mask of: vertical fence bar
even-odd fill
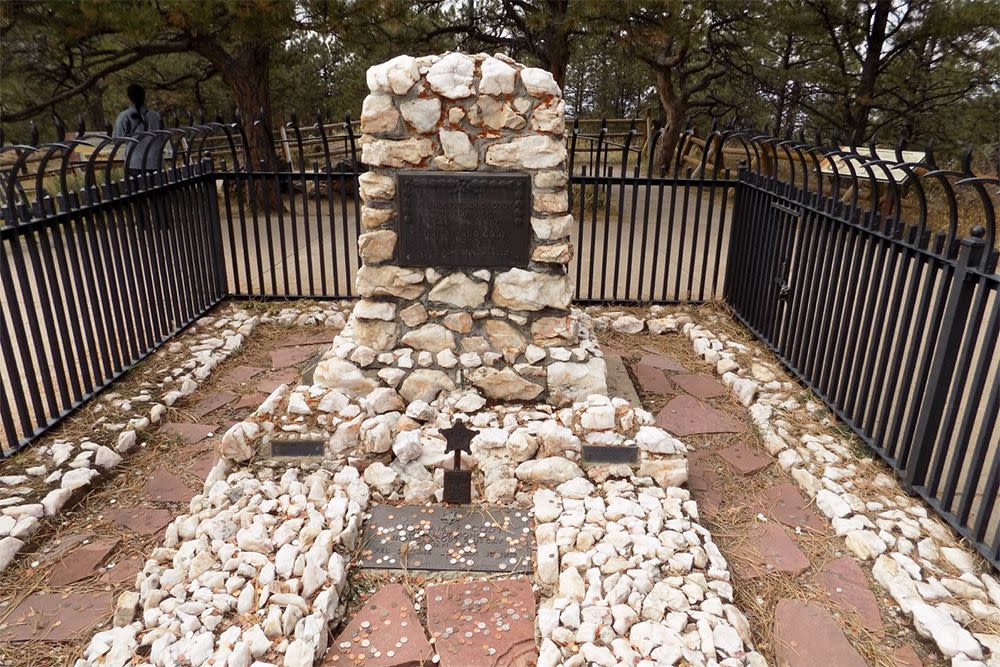
[[[955,368],[953,363],[959,352],[962,335],[976,287],[974,276],[969,270],[970,265],[978,264],[985,245],[982,239],[985,231],[982,227],[976,227],[971,238],[962,239],[942,320],[942,329],[938,336],[931,363],[930,377],[934,378],[921,398],[914,432],[913,445],[906,463],[904,481],[913,488],[925,485],[937,434],[940,427],[939,417],[942,413]]]

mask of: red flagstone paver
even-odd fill
[[[649,393],[664,395],[671,395],[677,392],[673,384],[666,376],[662,370],[655,367],[639,363],[632,366],[634,372],[642,390]]]
[[[59,587],[79,581],[95,574],[100,564],[120,541],[116,538],[107,538],[79,546],[65,554],[56,564],[50,573],[48,583],[51,587]]]
[[[275,373],[271,373],[257,383],[255,387],[257,391],[269,394],[282,384],[290,384],[297,383],[300,376],[298,371],[292,367]]]
[[[249,408],[254,411],[267,398],[267,394],[257,392],[253,392],[242,396],[232,407],[234,409],[240,409]]]
[[[786,667],[867,667],[867,663],[850,644],[840,627],[830,613],[822,607],[813,603],[798,600],[782,599],[776,605],[774,623],[774,649],[777,666]]]
[[[369,667],[418,667],[430,664],[434,652],[426,637],[418,616],[402,584],[391,584],[382,587],[366,600],[334,642],[322,663],[321,667],[342,667],[358,665]]]
[[[122,507],[105,511],[102,517],[140,535],[147,536],[154,535],[162,531],[173,519],[173,512],[168,510],[142,507]]]
[[[197,457],[186,467],[186,470],[198,479],[203,481],[208,475],[211,470],[219,460],[218,454],[212,448]]]
[[[688,369],[675,359],[657,353],[643,355],[639,362],[640,363],[667,371],[682,373],[687,371]]]
[[[227,372],[222,378],[222,382],[229,384],[245,384],[258,375],[268,370],[260,367],[241,365]]]
[[[742,444],[737,444],[723,449],[718,452],[719,456],[737,472],[745,476],[751,475],[767,467],[774,460],[767,456],[762,454]]]
[[[283,340],[282,347],[310,345],[325,345],[328,347],[332,346],[335,335],[332,331],[326,330],[312,333],[298,334],[287,338]]]
[[[728,394],[728,390],[717,380],[712,376],[700,374],[679,374],[671,376],[671,380],[682,388],[683,390],[697,398],[704,399],[725,396]]]
[[[146,499],[155,502],[188,502],[196,493],[189,488],[181,478],[160,465],[154,472],[147,482],[143,492]]]
[[[195,444],[214,434],[218,428],[217,425],[211,424],[181,423],[166,423],[161,428],[161,433],[172,435],[177,437],[186,444]]]
[[[59,560],[66,553],[77,546],[96,537],[94,533],[85,531],[85,532],[72,533],[53,542],[51,550],[46,553],[43,561],[47,563],[53,563]]]
[[[710,513],[717,511],[724,501],[721,478],[716,466],[709,461],[709,452],[705,450],[696,450],[688,454],[688,476],[687,485],[702,511]]]
[[[191,413],[200,418],[230,403],[240,397],[236,394],[228,391],[214,392],[209,394],[190,409]]]
[[[764,489],[761,511],[774,519],[791,528],[801,527],[816,530],[822,530],[826,525],[823,518],[809,508],[809,503],[803,496],[797,487],[789,482]]]
[[[827,590],[832,601],[842,608],[855,611],[866,629],[877,631],[883,627],[878,601],[872,592],[865,574],[852,558],[846,557],[832,560],[824,565],[822,570],[816,575],[816,582]]]
[[[525,667],[536,664],[538,653],[534,638],[534,616],[536,601],[528,578],[462,582],[430,586],[426,587],[427,617],[428,628],[435,639],[441,667]]]
[[[746,429],[746,425],[722,411],[704,404],[697,399],[688,395],[679,395],[671,400],[656,416],[656,424],[677,436],[683,436],[706,433],[743,433]]]
[[[56,642],[69,640],[90,632],[100,623],[110,618],[113,607],[113,592],[89,592],[85,593],[34,593],[26,598],[12,610],[0,627],[0,641],[26,641],[30,640]]]
[[[145,559],[137,554],[119,559],[112,568],[104,569],[103,574],[98,578],[100,582],[114,585],[134,581],[136,576],[144,567]]]
[[[617,356],[625,358],[629,357],[631,353],[606,343],[600,343],[599,348],[605,356]]]
[[[807,570],[811,563],[806,556],[780,525],[770,522],[755,524],[746,531],[747,541],[734,548],[742,557],[733,563],[739,569],[750,568],[744,573],[747,578],[753,578],[772,572],[781,572],[796,576]]]
[[[923,667],[922,661],[911,646],[906,645],[898,648],[893,652],[893,657],[895,661],[895,667]]]
[[[284,347],[274,350],[270,353],[273,369],[281,369],[296,366],[315,356],[318,351],[318,346],[312,345],[313,346],[289,347]]]

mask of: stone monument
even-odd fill
[[[564,106],[560,90],[548,71],[524,66],[503,55],[449,53],[418,58],[399,56],[366,72],[371,93],[364,101],[361,119],[362,160],[370,169],[360,176],[362,234],[358,240],[362,264],[356,278],[358,301],[346,326],[315,371],[314,382],[360,397],[383,385],[396,389],[406,402],[435,399],[439,391],[474,386],[488,399],[502,401],[545,401],[562,406],[595,393],[606,393],[605,368],[586,315],[569,307],[575,286],[568,270],[573,254],[574,219],[569,211]]]

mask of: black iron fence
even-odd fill
[[[998,295],[995,211],[998,181],[974,177],[967,162],[959,172],[939,169],[930,153],[808,146],[804,140],[780,139],[736,129],[682,135],[673,154],[662,156],[663,129],[652,126],[575,125],[567,134],[572,211],[578,222],[572,266],[579,301],[628,303],[725,302],[827,405],[988,558],[999,561],[996,501],[1000,472]],[[0,371],[4,385],[0,398],[5,456],[29,443],[223,298],[350,298],[353,294],[361,211],[357,179],[362,168],[352,122],[300,124],[294,119],[271,135],[281,166],[266,168],[248,158],[247,126],[238,122],[195,122],[158,133],[166,156],[162,172],[125,179],[121,160],[132,142],[84,132],[41,146],[11,146],[0,151],[2,226],[0,230]]]
[[[863,440],[901,475],[905,486],[923,497],[993,564],[1000,562],[1000,510],[996,509],[1000,479],[1000,348],[996,345],[1000,324],[994,208],[999,181],[975,177],[969,169],[948,172],[930,165],[894,164],[876,158],[829,161],[847,171],[832,178],[817,168],[799,172],[798,178],[784,179],[773,172],[746,170],[739,177],[725,298],[734,313]],[[944,197],[947,225],[940,232],[927,228],[932,183]],[[900,187],[909,187],[918,206],[913,224],[907,223]],[[958,234],[958,221],[981,214],[967,239]],[[860,206],[856,190],[866,182],[876,205]],[[963,211],[961,203],[972,204],[972,211]]]
[[[6,180],[0,259],[0,362],[4,389],[0,390],[0,421],[4,435],[3,453],[7,455],[19,449],[85,403],[149,353],[223,299],[227,293],[218,258],[219,214],[208,162],[201,162],[130,180],[112,180],[110,169],[102,175],[91,169],[81,188],[69,190],[71,143],[34,148],[17,146],[5,149],[0,155],[11,158]],[[12,176],[25,170],[29,159],[40,153],[32,198],[27,198],[24,185]],[[57,159],[57,192],[48,191],[45,168]]]

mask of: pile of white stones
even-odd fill
[[[274,313],[254,315],[236,306],[229,306],[216,316],[202,317],[175,341],[155,353],[150,365],[159,370],[147,371],[152,377],[140,384],[134,396],[124,396],[114,391],[103,394],[89,411],[96,416],[90,430],[93,435],[78,442],[59,438],[48,444],[31,447],[4,465],[4,475],[0,477],[0,571],[7,567],[38,527],[43,518],[56,516],[65,504],[111,473],[125,455],[137,445],[142,432],[161,421],[168,407],[197,390],[222,362],[242,347],[244,341],[262,323],[290,326],[331,326],[331,337],[345,325],[344,311],[350,312],[350,305],[334,304],[325,307],[286,308]]]
[[[361,520],[369,501],[370,491],[355,468],[343,467],[334,474],[322,469],[307,473],[297,468],[242,470],[226,475],[227,465],[222,460],[206,479],[205,491],[190,502],[190,513],[178,517],[168,528],[163,546],[154,550],[137,579],[136,590],[125,593],[118,600],[114,628],[95,634],[77,666],[96,665],[107,667],[215,664],[233,667],[278,663],[291,667],[309,667],[324,654],[328,644],[328,625],[338,618],[348,563],[343,554],[356,548]]]
[[[631,480],[609,480],[597,487],[584,478],[569,479],[554,489],[537,489],[533,499],[536,528],[536,579],[546,596],[538,607],[538,626],[541,639],[539,667],[567,667],[631,665],[642,667],[682,664],[717,667],[766,666],[765,658],[753,651],[748,621],[734,604],[728,564],[712,540],[709,531],[698,523],[698,510],[688,491],[676,487],[658,488],[650,478],[637,477]]]
[[[850,440],[829,433],[832,422],[816,401],[799,401],[803,388],[794,382],[780,380],[778,370],[753,346],[743,345],[693,322],[689,316],[665,315],[654,305],[647,320],[621,314],[593,316],[598,329],[607,327],[637,333],[645,328],[654,333],[678,331],[690,339],[695,352],[714,367],[721,380],[747,408],[766,448],[831,522],[848,549],[862,561],[872,561],[872,574],[911,619],[917,632],[935,643],[942,654],[957,667],[996,667],[1000,661],[1000,582],[969,548],[960,543],[952,531],[936,517],[932,516],[922,502],[907,495],[885,467],[873,458],[859,458]]]
[[[530,339],[519,331],[526,322],[516,321],[501,309],[480,309],[464,314],[460,324],[444,315],[443,324],[427,323],[428,311],[420,304],[411,305],[400,315],[415,328],[397,339],[394,334],[392,347],[384,352],[371,338],[371,325],[361,326],[356,313],[382,313],[391,318],[396,312],[375,302],[362,301],[341,336],[337,337],[317,368],[315,378],[317,383],[360,397],[380,385],[396,389],[408,401],[423,400],[428,402],[442,390],[452,391],[466,381],[479,389],[488,398],[496,400],[532,400],[539,397],[545,386],[553,403],[566,404],[592,393],[605,391],[604,364],[597,342],[590,334],[589,317],[576,310],[567,317],[548,317],[537,320]],[[435,310],[429,314],[440,317],[447,311]]]
[[[326,459],[358,466],[379,499],[420,503],[441,497],[444,470],[452,466],[452,456],[445,453],[446,442],[440,431],[461,419],[479,430],[471,444],[471,455],[462,455],[463,466],[482,472],[482,492],[488,502],[509,502],[517,499],[525,484],[553,484],[585,474],[578,464],[583,444],[639,447],[641,457],[640,474],[653,477],[663,486],[676,486],[686,482],[687,470],[684,445],[654,425],[652,415],[617,398],[595,395],[560,411],[548,405],[499,404],[486,410],[486,399],[474,389],[441,393],[428,403],[421,398],[409,402],[388,386],[375,388],[360,400],[320,385],[291,387],[279,386],[250,418],[231,427],[219,443],[219,454],[235,462],[247,462],[274,439],[318,439],[326,442]],[[596,477],[630,477],[633,471],[627,466],[591,466],[586,474]]]
[[[0,571],[10,563],[30,536],[37,530],[42,519],[56,515],[70,498],[80,490],[89,487],[95,479],[114,468],[122,459],[121,455],[111,448],[86,439],[78,443],[58,438],[50,445],[40,446],[30,451],[20,463],[24,466],[20,473],[0,476],[4,498],[0,502]]]

